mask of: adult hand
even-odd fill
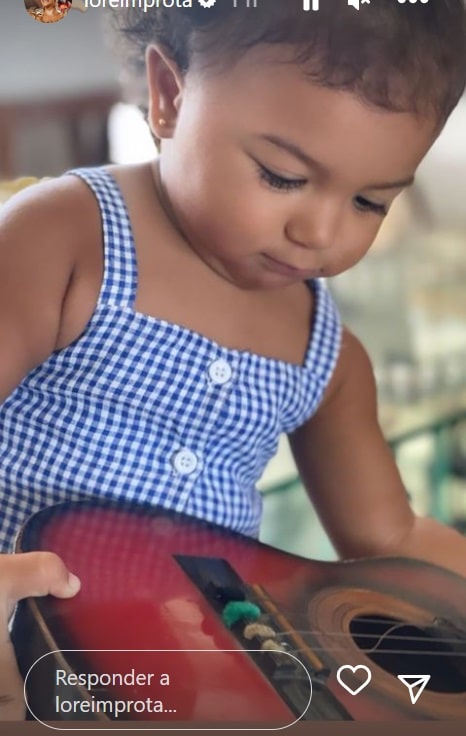
[[[23,683],[17,667],[15,654],[9,635],[8,622],[16,604],[20,599],[31,596],[44,596],[49,594],[62,598],[72,597],[78,592],[80,585],[78,578],[69,572],[60,558],[52,552],[33,552],[21,554],[0,554],[0,721],[25,719],[25,703],[23,693]]]

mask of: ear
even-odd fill
[[[149,104],[148,121],[153,134],[160,139],[172,137],[176,124],[177,118],[181,103],[183,88],[183,77],[177,65],[164,49],[159,46],[151,45],[146,52],[146,64],[149,98]]]

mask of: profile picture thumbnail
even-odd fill
[[[63,19],[72,7],[72,0],[23,0],[28,14],[38,21],[44,23],[54,23]]]

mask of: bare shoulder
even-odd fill
[[[60,177],[41,181],[18,192],[0,207],[0,223],[3,248],[5,247],[5,236],[26,239],[33,237],[34,242],[42,241],[46,242],[58,239],[65,233],[71,234],[76,232],[75,226],[79,221],[82,226],[81,218],[83,209],[88,209],[92,202],[93,198],[87,186],[78,176],[65,175]]]
[[[328,411],[352,404],[362,410],[376,410],[376,387],[373,369],[371,361],[366,350],[360,341],[348,328],[344,327],[342,337],[341,348],[335,369],[317,414],[324,414]]]
[[[371,361],[365,349],[357,337],[344,327],[340,352],[334,372],[316,413],[301,426],[290,438],[292,444],[296,449],[299,445],[304,448],[309,441],[315,443],[317,436],[334,436],[364,427],[373,429],[378,426],[376,385]]]
[[[315,415],[290,436],[290,443],[301,478],[326,529],[339,553],[346,558],[385,554],[394,547],[412,526],[413,517],[403,483],[389,447],[378,423],[376,387],[371,363],[366,352],[357,338],[346,329],[337,366],[323,401]]]
[[[97,204],[88,187],[76,176],[65,176],[35,184],[13,196],[0,209],[0,353],[9,357],[0,372],[0,399],[8,393],[26,373],[49,356],[54,350],[63,345],[63,333],[67,331],[67,322],[74,297],[88,278],[85,274],[95,273],[96,286],[100,280],[99,267],[100,219]],[[83,324],[86,324],[86,306],[82,304]],[[79,319],[74,318],[79,331]]]

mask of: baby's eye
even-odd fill
[[[361,196],[356,196],[353,201],[356,208],[357,209],[362,212],[368,212],[373,213],[379,216],[384,217],[388,214],[388,206],[371,201],[366,198]]]
[[[261,164],[258,164],[259,169],[259,173],[261,180],[266,182],[272,189],[283,191],[290,191],[301,187],[306,184],[306,179],[290,179],[277,175]]]

